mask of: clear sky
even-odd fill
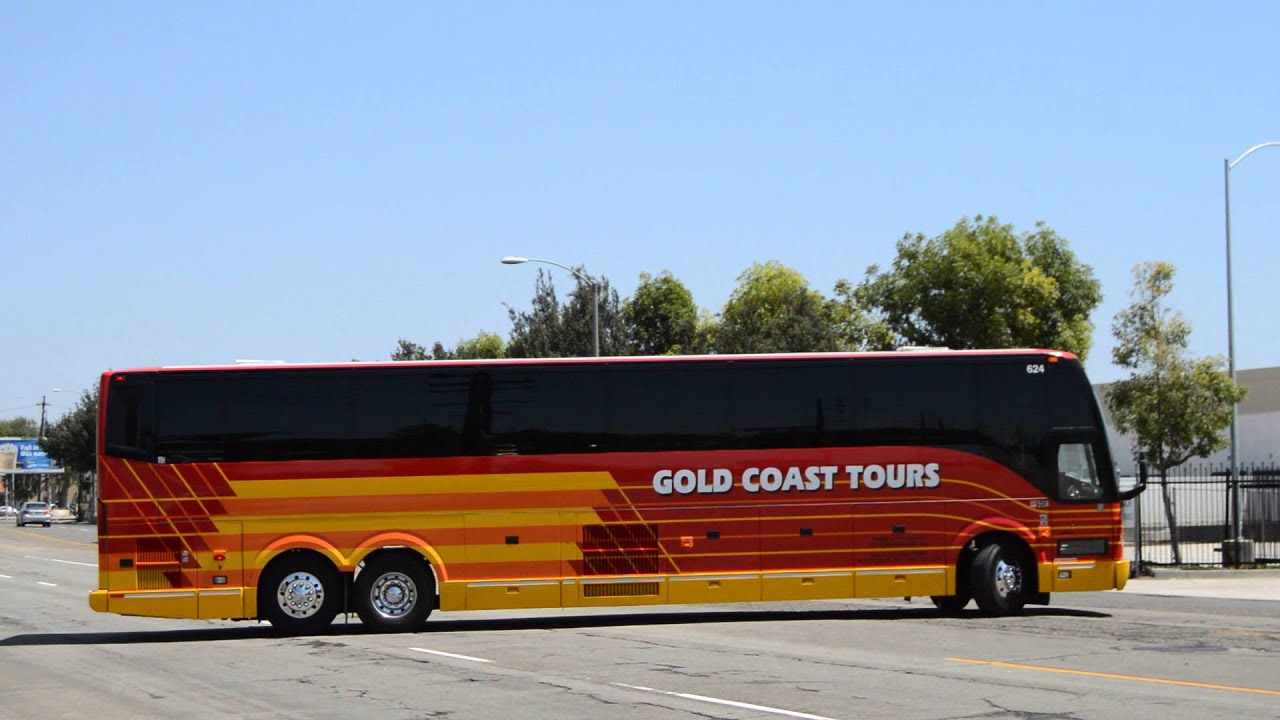
[[[860,279],[869,264],[888,264],[903,233],[938,234],[966,215],[993,214],[1023,230],[1042,219],[1063,236],[1104,286],[1088,368],[1096,382],[1123,377],[1110,362],[1112,317],[1127,301],[1134,264],[1167,260],[1179,269],[1172,301],[1192,321],[1194,354],[1227,354],[1222,160],[1280,135],[1280,3],[695,2],[691,3],[4,3],[0,8],[0,246],[4,257],[5,341],[0,352],[0,418],[37,414],[36,402],[53,388],[51,415],[60,415],[103,369],[257,359],[328,361],[387,359],[400,337],[427,344],[510,330],[504,305],[528,307],[537,266],[501,266],[505,254],[546,257],[605,276],[626,296],[642,273],[669,270],[690,288],[698,305],[717,313],[747,266],[773,258],[801,272],[824,294],[841,278]],[[1275,293],[1280,254],[1280,148],[1253,155],[1231,172],[1237,365],[1242,368],[1280,365]],[[553,268],[561,291],[572,278]]]

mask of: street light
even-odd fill
[[[1233,161],[1224,158],[1225,237],[1226,241],[1226,279],[1228,310],[1228,332],[1229,372],[1231,376],[1233,387],[1238,386],[1235,367],[1233,317],[1230,205],[1230,171],[1248,156],[1259,150],[1270,147],[1280,147],[1280,142],[1266,142],[1251,147]],[[1233,550],[1234,565],[1239,565],[1241,556],[1240,551],[1243,544],[1239,498],[1239,486],[1237,446],[1237,418],[1238,404],[1233,403],[1230,430],[1230,470],[1233,536],[1231,546]],[[1224,550],[1224,563],[1228,560]]]
[[[598,285],[593,279],[573,268],[551,260],[518,256],[508,256],[501,259],[501,263],[509,265],[516,265],[531,262],[538,262],[553,265],[568,271],[591,286],[592,290],[593,347],[593,355],[600,356],[600,338],[598,308]]]

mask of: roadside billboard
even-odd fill
[[[0,438],[0,473],[16,470],[38,471],[55,469],[52,461],[41,447],[38,440],[34,438]]]

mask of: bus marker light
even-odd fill
[[[218,562],[223,562],[226,558],[226,550],[215,550],[214,552],[213,559]]]

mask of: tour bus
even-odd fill
[[[94,611],[171,618],[264,619],[286,634],[315,633],[350,611],[377,632],[418,630],[431,612],[928,596],[944,612],[958,612],[972,600],[986,614],[1013,614],[1058,592],[1122,589],[1130,571],[1123,554],[1120,501],[1142,489],[1120,492],[1099,406],[1076,356],[1053,350],[938,351],[171,367],[104,372],[98,443],[99,588],[89,595]]]

